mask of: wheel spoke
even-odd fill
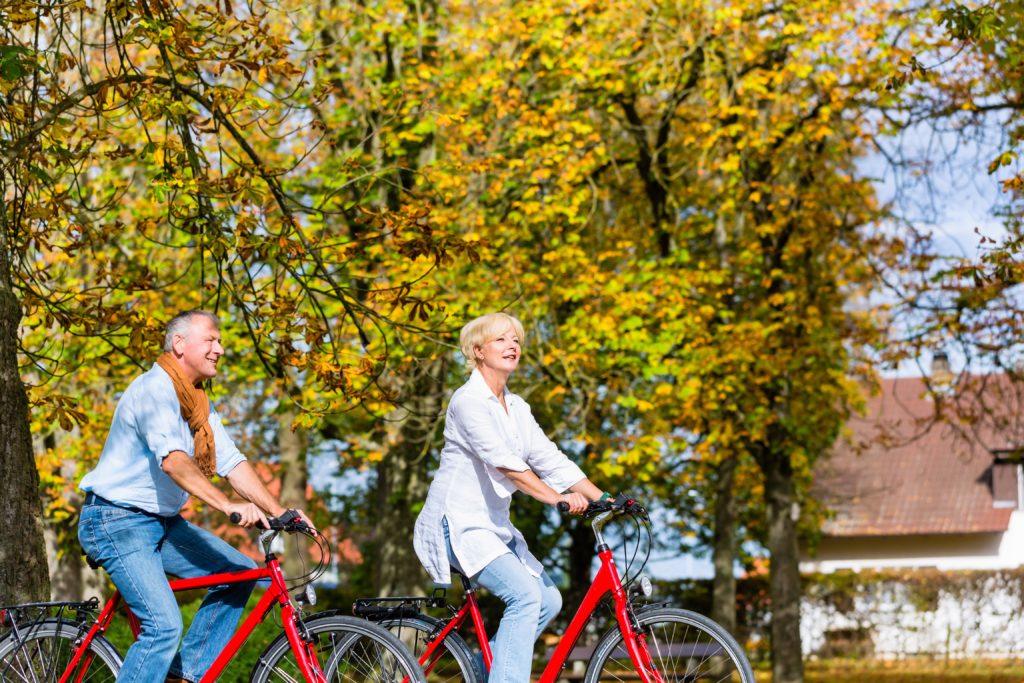
[[[753,683],[753,676],[743,652],[728,633],[706,618],[686,611],[669,608],[659,608],[638,614],[642,637],[637,643],[642,647],[646,646],[653,667],[667,683]],[[621,635],[616,630],[599,644],[586,676],[587,683],[608,683],[635,679],[635,668],[623,643]]]
[[[76,640],[82,631],[80,626],[67,621],[43,621],[16,641],[12,635],[0,642],[0,681],[16,683],[54,683],[60,680],[75,654]],[[89,651],[84,653],[70,680],[86,683],[108,683],[114,681],[120,666],[120,657],[109,643],[101,638],[92,641]]]
[[[365,682],[370,683],[422,683],[423,679],[416,662],[400,642],[386,630],[369,622],[347,617],[332,616],[306,621],[306,630],[313,639],[313,649],[329,683]],[[282,637],[271,644],[254,671],[252,679],[255,683],[296,683],[303,680],[287,639]]]

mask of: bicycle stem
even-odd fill
[[[598,550],[607,547],[602,531],[604,526],[614,517],[621,513],[614,510],[610,510],[601,513],[595,517],[591,524],[595,537]]]

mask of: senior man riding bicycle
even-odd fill
[[[81,488],[87,493],[79,522],[79,540],[86,553],[106,570],[143,628],[136,642],[129,648],[117,682],[198,681],[233,633],[254,584],[248,583],[216,587],[207,593],[183,641],[181,613],[165,576],[171,574],[184,578],[256,567],[252,561],[224,541],[184,520],[178,512],[191,494],[228,516],[238,512],[241,526],[267,525],[266,514],[280,516],[288,512],[268,490],[228,435],[201,385],[216,375],[218,362],[223,354],[217,316],[203,310],[189,310],[174,317],[167,325],[163,353],[151,369],[134,379],[118,402],[106,442],[97,466],[82,479]],[[215,474],[226,479],[245,502],[233,502],[208,480]]]

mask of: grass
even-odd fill
[[[805,683],[1024,683],[1024,661],[972,660],[947,661],[927,659],[906,659],[893,661],[871,660],[830,660],[807,662],[805,666]],[[759,671],[755,672],[758,683],[771,683],[772,677],[770,671]]]

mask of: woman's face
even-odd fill
[[[508,374],[515,370],[521,357],[520,339],[514,329],[510,326],[506,331],[481,346],[475,347],[477,366],[483,368]]]

